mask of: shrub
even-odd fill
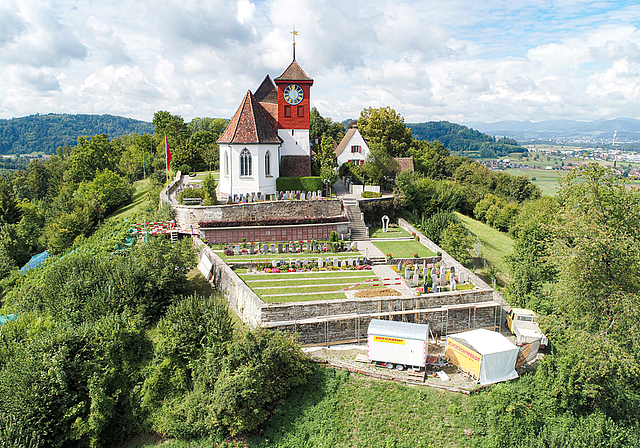
[[[364,198],[380,198],[382,195],[382,193],[376,192],[367,191],[363,191],[360,195]]]
[[[279,177],[276,181],[276,189],[279,191],[316,191],[324,189],[323,178],[315,176],[311,176],[309,177]]]
[[[329,241],[333,243],[338,241],[338,235],[336,231],[332,231],[330,235]]]
[[[177,169],[177,171],[179,171],[183,174],[187,174],[191,172],[191,166],[187,164],[181,164]]]
[[[450,224],[458,222],[456,215],[452,212],[441,211],[428,217],[424,213],[418,226],[425,236],[435,243],[439,245],[441,241],[441,237],[442,233]]]

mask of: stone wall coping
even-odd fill
[[[264,226],[265,225],[257,226],[243,226],[221,227],[201,227],[200,229],[201,231],[208,230],[224,230],[247,229],[254,229],[258,228],[263,229],[275,228],[296,227],[303,227],[324,226],[331,225],[336,226],[342,224],[348,224],[348,220],[343,222],[327,223],[319,223],[290,225],[286,225]],[[269,244],[272,242],[264,242]]]

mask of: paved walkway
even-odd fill
[[[376,258],[380,257],[382,258],[386,258],[385,254],[381,251],[370,241],[358,241],[357,244],[358,251],[364,256],[367,256],[367,248],[369,251],[369,258]]]
[[[380,279],[393,279],[401,277],[401,275],[395,271],[388,265],[374,265],[373,270]],[[414,296],[413,292],[401,279],[401,285],[393,285],[392,287],[400,292],[404,296]]]

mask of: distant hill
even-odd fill
[[[433,122],[418,123],[416,124],[407,123],[406,126],[410,128],[412,133],[413,137],[419,140],[432,141],[437,140],[444,144],[449,150],[459,152],[464,155],[487,157],[504,156],[511,153],[526,151],[515,140],[508,138],[502,138],[498,140],[491,136],[465,126],[445,121]]]
[[[640,142],[640,120],[629,118],[617,118],[612,120],[602,119],[591,121],[559,120],[547,120],[539,122],[523,121],[505,121],[490,123],[474,122],[467,125],[493,135],[508,136],[523,141],[535,139],[550,140],[597,142],[602,143],[611,143],[617,130],[616,141],[621,143],[626,142]]]
[[[153,132],[154,128],[151,123],[118,116],[106,115],[60,114],[53,114],[41,115],[37,114],[29,116],[11,119],[0,119],[0,154],[21,154],[38,153],[51,154],[55,152],[58,147],[66,145],[75,145],[79,136],[92,136],[98,134],[106,134],[112,138],[135,132],[141,134]]]

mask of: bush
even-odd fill
[[[364,198],[380,198],[382,195],[382,193],[376,192],[367,191],[363,191],[360,195]]]
[[[417,223],[417,227],[421,230],[424,235],[437,245],[440,245],[442,232],[451,224],[458,222],[458,220],[454,212],[447,212],[441,211],[428,217],[427,215],[423,215],[420,223]]]
[[[181,164],[177,169],[177,171],[180,171],[183,175],[187,174],[191,172],[191,166],[187,164]]]
[[[276,189],[279,191],[316,191],[324,189],[323,179],[320,177],[312,176],[310,177],[279,177],[276,181]]]
[[[338,235],[336,231],[332,231],[330,235],[329,241],[333,243],[338,241]]]
[[[364,214],[366,224],[379,225],[383,216],[386,215],[393,221],[396,215],[396,211],[393,200],[383,200],[379,201],[366,201],[360,203],[360,209]]]

